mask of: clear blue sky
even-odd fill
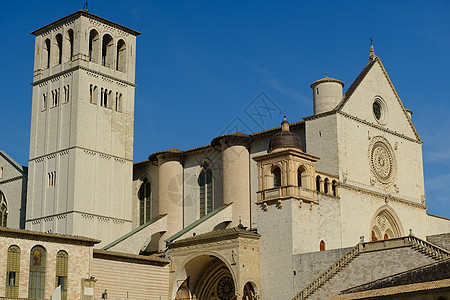
[[[309,85],[326,74],[343,81],[347,89],[367,62],[371,35],[374,39],[375,52],[382,60],[406,108],[413,110],[413,121],[424,142],[423,151],[427,201],[430,213],[450,217],[450,110],[449,77],[446,71],[450,69],[450,1],[198,1],[90,0],[89,5],[90,12],[141,32],[137,46],[135,135],[134,152],[135,161],[145,160],[150,153],[173,147],[186,149],[206,144],[228,127],[235,118],[239,118],[254,131],[261,130],[245,113],[244,108],[263,90],[281,109],[286,111],[289,122],[297,121],[312,114],[312,93]],[[82,8],[85,1],[2,1],[1,35],[2,39],[0,50],[2,62],[1,82],[0,147],[23,165],[27,165],[31,106],[34,39],[29,32]],[[268,128],[279,125],[280,118],[267,118],[263,127]]]

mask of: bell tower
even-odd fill
[[[35,37],[35,54],[33,86],[26,229],[38,231],[87,236],[102,240],[101,246],[131,231],[133,142],[136,38],[140,33],[85,11],[79,11],[32,32]]]

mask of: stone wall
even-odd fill
[[[450,260],[446,260],[444,261],[437,262],[431,265],[419,268],[402,273],[386,277],[377,281],[346,290],[345,293],[350,293],[368,290],[397,286],[401,285],[432,281],[445,279],[450,278]]]
[[[450,251],[450,233],[444,233],[446,234],[442,234],[427,236],[427,241],[447,250]]]
[[[7,253],[10,246],[15,245],[20,248],[20,271],[18,275],[19,287],[19,298],[28,298],[30,258],[32,248],[38,245],[44,247],[46,251],[45,293],[45,298],[50,299],[51,294],[55,288],[56,262],[56,256],[59,251],[63,250],[67,252],[68,256],[68,270],[67,293],[67,299],[80,299],[81,295],[81,280],[91,277],[90,269],[92,254],[92,247],[93,243],[87,243],[80,241],[68,239],[57,239],[56,235],[46,234],[39,235],[27,234],[23,234],[21,229],[17,234],[6,232],[0,232],[0,297],[5,296],[5,286],[7,269]]]
[[[347,266],[333,277],[323,286],[310,297],[310,299],[324,299],[337,294],[342,290],[369,282],[404,271],[433,263],[435,260],[409,247],[403,247],[401,248],[395,248],[382,251],[377,251],[362,253],[357,257]]]
[[[299,254],[292,256],[293,261],[294,275],[294,290],[297,292],[302,291],[301,290],[317,278],[333,264],[337,261],[348,252],[352,248],[343,248],[339,249],[329,250],[323,251]]]
[[[140,262],[119,258],[121,257],[98,258],[95,253],[92,268],[92,274],[94,274],[97,280],[95,286],[95,299],[101,299],[104,292],[106,291],[109,300],[120,300],[124,299],[135,300],[151,300],[168,299],[169,281],[169,268],[167,265],[163,266],[153,265],[144,261]]]

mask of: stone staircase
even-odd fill
[[[373,242],[361,243],[358,244],[326,270],[316,279],[307,286],[291,300],[301,300],[306,299],[312,295],[349,265],[356,258],[362,254],[377,251],[409,247],[409,248],[426,256],[435,261],[443,260],[449,258],[450,258],[450,252],[411,235],[409,236],[387,240]],[[335,292],[338,293],[340,289]]]

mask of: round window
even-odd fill
[[[381,97],[376,97],[373,102],[372,107],[373,114],[375,119],[379,124],[384,125],[387,123],[388,114],[387,107],[384,101]]]

